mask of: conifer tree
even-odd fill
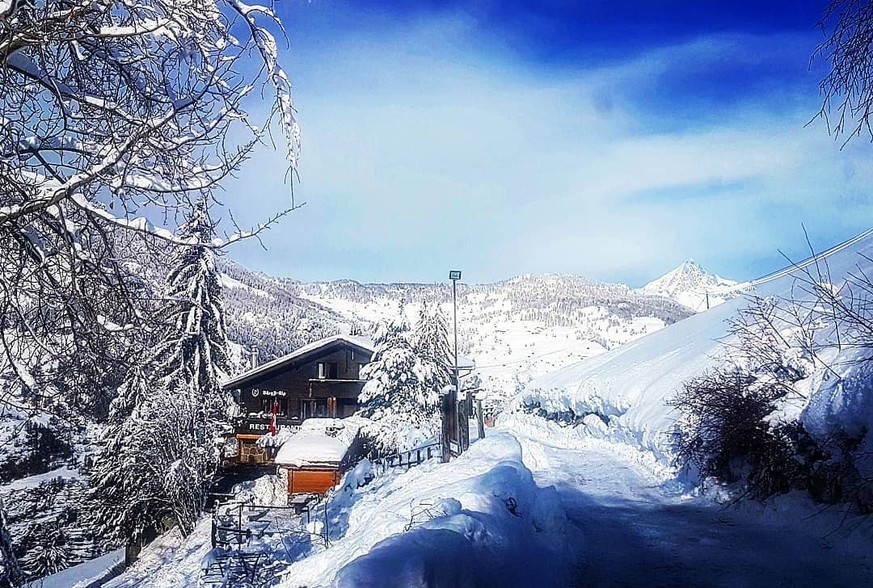
[[[413,337],[404,318],[383,321],[377,328],[376,337],[377,348],[370,363],[363,368],[361,377],[367,381],[359,397],[362,407],[361,414],[371,419],[377,425],[374,433],[376,444],[384,451],[396,451],[408,449],[435,434],[437,427],[436,415],[439,398],[439,389],[433,387],[434,373],[433,366],[418,354],[412,342]]]
[[[182,235],[195,244],[181,249],[178,261],[167,277],[167,321],[171,335],[158,344],[149,363],[156,381],[162,389],[186,388],[209,409],[211,418],[221,418],[221,411],[227,404],[218,382],[227,372],[229,367],[226,330],[218,272],[215,263],[214,251],[206,246],[213,238],[214,225],[210,219],[205,201],[201,200],[195,207],[192,215],[182,229]]]
[[[412,340],[416,352],[429,368],[428,386],[439,390],[452,383],[452,370],[453,358],[450,350],[447,321],[438,305],[432,306],[423,301]]]
[[[218,462],[215,437],[226,423],[231,402],[218,383],[228,367],[227,343],[219,280],[212,249],[206,246],[212,238],[213,225],[202,200],[183,228],[183,235],[192,243],[180,251],[166,282],[166,305],[161,314],[166,333],[123,385],[113,407],[116,422],[121,422],[111,434],[96,464],[92,478],[94,494],[101,499],[100,521],[104,531],[120,540],[141,537],[149,530],[161,530],[168,521],[174,521],[184,533],[190,531],[202,509],[206,486]]]
[[[20,585],[23,579],[20,567],[14,554],[10,535],[7,528],[5,510],[0,502],[0,588],[13,588]]]

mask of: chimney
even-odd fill
[[[252,347],[250,351],[250,369],[253,369],[257,367],[259,362],[259,351],[257,347]]]

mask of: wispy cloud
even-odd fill
[[[463,266],[472,281],[494,280],[525,272],[569,271],[607,280],[645,281],[690,256],[726,275],[749,278],[781,262],[776,248],[798,246],[802,222],[822,244],[864,229],[873,209],[865,194],[870,182],[870,146],[858,144],[840,152],[821,124],[804,127],[818,104],[814,83],[785,64],[802,58],[811,38],[719,34],[650,50],[629,60],[584,69],[535,67],[517,62],[500,47],[482,45],[470,20],[460,17],[422,20],[400,28],[356,33],[311,53],[297,47],[291,58],[304,137],[300,193],[309,204],[266,238],[268,254],[248,245],[233,254],[247,264],[300,279],[441,280],[448,266]],[[242,219],[251,220],[262,207],[280,207],[288,188],[281,184],[281,157],[264,154],[229,188],[250,200]]]

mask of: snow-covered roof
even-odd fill
[[[342,439],[315,432],[301,431],[283,444],[279,450],[274,460],[277,465],[289,467],[320,466],[338,466],[344,457],[349,447]]]
[[[476,363],[472,358],[460,355],[458,357],[458,365],[459,369],[464,370],[472,370],[476,368]],[[453,363],[453,357],[450,364],[451,366]]]
[[[274,461],[277,465],[289,467],[318,466],[337,466],[342,460],[354,441],[361,427],[361,422],[356,418],[350,417],[345,419],[327,418],[311,418],[303,421],[299,431],[284,442],[278,452]]]
[[[286,366],[292,365],[313,354],[338,343],[345,343],[371,354],[375,351],[374,343],[367,338],[339,334],[312,342],[286,355],[256,367],[223,382],[222,385],[225,389],[237,387],[246,382]]]

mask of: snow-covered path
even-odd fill
[[[525,464],[532,470],[539,486],[555,485],[570,519],[580,530],[578,586],[873,586],[873,553],[870,542],[860,535],[870,531],[856,528],[850,539],[845,526],[832,533],[841,520],[837,513],[809,519],[760,509],[756,512],[721,506],[702,499],[688,499],[663,487],[660,479],[619,449],[606,445],[586,444],[576,449],[561,448],[517,434],[522,444]],[[798,508],[797,501],[785,507]]]

